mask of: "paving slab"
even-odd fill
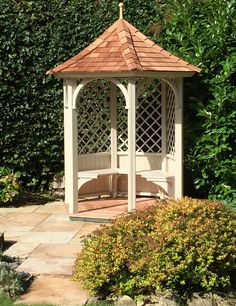
[[[72,239],[76,234],[76,232],[36,232],[30,231],[32,232],[26,232],[18,238],[18,241],[26,243],[36,243],[41,244],[39,243],[65,244],[72,240]]]
[[[5,226],[3,225],[10,226],[35,226],[47,218],[50,215],[47,213],[42,213],[38,214],[34,213],[20,213],[14,212],[8,214],[2,218],[1,217],[0,224],[1,226]]]
[[[0,220],[8,214],[9,214],[9,210],[8,212],[5,208],[0,208]]]
[[[32,233],[28,231],[18,230],[19,231],[14,230],[12,231],[6,231],[4,232],[4,236],[6,241],[19,241],[22,237],[28,233]],[[1,227],[1,223],[0,225]]]
[[[9,213],[13,212],[17,212],[17,209],[19,208],[15,207],[0,207],[0,215]]]
[[[28,272],[32,274],[41,275],[39,274],[48,275],[64,275],[71,276],[72,274],[73,267],[75,260],[75,258],[61,258],[57,257],[37,258],[32,258],[30,257],[25,260],[22,264],[17,267],[17,271],[21,271]]]
[[[74,231],[78,232],[79,231],[84,227],[85,223],[81,222],[71,222],[69,219],[68,215],[56,214],[52,214],[54,215],[50,215],[50,216],[35,227],[34,227],[33,231],[51,231],[49,232],[56,231],[54,232],[63,231]]]
[[[33,251],[29,256],[29,257],[38,258],[50,258],[54,257],[61,258],[76,258],[78,253],[82,252],[82,245],[76,244],[64,244],[66,245],[58,244],[39,244]]]
[[[64,206],[64,202],[50,202],[50,203],[40,206],[36,211],[35,209],[35,213],[44,213],[57,214],[61,214],[68,215],[68,213],[66,207]]]
[[[32,285],[27,293],[21,296],[21,298],[16,302],[19,303],[31,304],[46,303],[53,304],[63,306],[75,306],[75,305],[79,306],[85,304],[89,297],[88,293],[82,289],[81,285],[77,282],[72,281],[66,278],[61,278],[49,276],[39,276]]]
[[[40,207],[38,206],[40,205],[23,205],[25,206],[21,206],[17,208],[16,208],[15,212],[29,212],[27,213],[33,212]]]
[[[23,226],[15,225],[17,226],[11,225],[2,225],[0,220],[0,227],[3,232],[12,232],[16,231],[16,232],[20,231],[23,232],[27,232],[31,231],[34,227],[35,226],[29,226],[25,225]]]
[[[72,244],[77,243],[81,243],[84,237],[90,234],[94,231],[100,228],[101,228],[101,224],[97,223],[86,223],[82,228],[73,238],[69,243]],[[72,222],[74,222],[73,220]]]
[[[32,254],[33,250],[39,245],[36,243],[25,243],[17,242],[7,249],[4,253],[6,255],[14,257],[18,257],[22,259],[24,259],[28,257],[31,252]]]

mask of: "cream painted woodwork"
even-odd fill
[[[176,79],[132,78],[123,79],[100,79],[66,80],[64,84],[64,109],[65,131],[65,185],[66,193],[65,200],[69,205],[70,214],[77,212],[78,198],[90,195],[108,195],[115,196],[121,194],[128,194],[128,210],[133,211],[136,206],[136,195],[152,195],[162,197],[182,197],[182,79]],[[73,184],[70,183],[73,176]]]
[[[64,80],[64,105],[65,201],[69,206],[69,214],[75,214],[78,209],[78,196],[107,194],[114,196],[118,194],[128,194],[128,212],[136,209],[136,194],[145,195],[157,195],[162,198],[170,196],[181,197],[183,192],[183,167],[182,163],[183,155],[182,125],[183,115],[183,77],[190,77],[201,69],[175,56],[156,44],[125,20],[123,18],[122,4],[120,4],[119,17],[106,31],[87,47],[74,56],[63,63],[46,72]]]

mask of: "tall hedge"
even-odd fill
[[[0,5],[0,106],[1,111],[0,124],[0,165],[9,167],[21,171],[24,184],[32,185],[36,187],[46,187],[53,175],[63,169],[63,134],[62,81],[46,75],[46,71],[74,55],[91,42],[118,18],[118,1],[72,0],[39,0],[35,1],[25,0],[1,0]],[[126,1],[125,17],[146,33],[149,26],[158,15],[156,1],[146,1],[137,0],[134,7],[131,1]]]
[[[1,0],[0,5],[0,104],[1,111],[0,124],[0,164],[22,172],[24,184],[46,187],[53,174],[63,169],[62,89],[62,82],[51,76],[46,76],[45,72],[80,51],[108,27],[118,16],[118,1],[96,0],[39,0],[35,1],[25,0]],[[174,53],[203,68],[203,72],[199,75],[185,80],[184,122],[185,160],[187,194],[223,199],[233,204],[236,195],[235,144],[235,83],[236,53],[235,48],[236,34],[235,30],[236,0],[164,0],[138,1],[125,0],[125,18],[161,45]],[[191,191],[187,183],[195,179],[195,185]]]
[[[174,53],[199,66],[203,69],[202,73],[190,79],[185,79],[184,128],[185,154],[185,167],[193,178],[197,192],[194,196],[208,196],[212,198],[224,200],[236,208],[236,150],[235,133],[236,111],[235,103],[236,99],[236,33],[235,29],[236,23],[236,0],[185,0],[166,0],[166,13],[162,27],[161,36],[156,38],[162,45]]]

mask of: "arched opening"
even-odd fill
[[[127,175],[129,167],[128,154],[128,126],[127,101],[123,92],[126,92],[127,80],[116,80],[116,86],[112,80],[96,79],[95,80],[83,81],[77,86],[74,95],[76,103],[78,128],[78,169],[79,173],[98,170],[117,168],[119,173],[116,182],[116,194],[122,194],[123,195],[128,193],[128,182]],[[168,172],[173,175],[175,137],[174,131],[175,117],[175,94],[171,86],[163,80],[157,79],[138,79],[136,83],[138,95],[137,96],[136,119],[136,171],[152,171],[154,170]],[[79,196],[107,194],[112,194],[112,179],[108,170],[108,175],[96,175],[87,177],[81,174],[81,187],[79,191]],[[153,183],[150,179],[137,173],[137,187],[136,194],[143,195],[158,195],[158,189],[154,193]],[[118,89],[117,82],[120,85]],[[123,88],[122,92],[119,88]]]

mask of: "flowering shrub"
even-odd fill
[[[18,172],[15,173],[13,172],[8,168],[4,167],[0,167],[0,201],[6,202],[11,201],[12,201],[13,197],[19,194],[20,188],[20,184],[19,186],[18,180],[20,176],[20,173]]]
[[[184,198],[179,200],[158,201],[157,205],[145,211],[139,211],[120,217],[109,227],[104,227],[85,239],[84,249],[78,256],[74,269],[74,279],[82,282],[85,288],[96,294],[104,293],[127,294],[133,296],[157,290],[171,290],[180,292],[188,290],[209,290],[230,286],[230,274],[236,267],[236,255],[235,251],[236,241],[236,226],[235,213],[228,210],[221,203],[214,201]]]

